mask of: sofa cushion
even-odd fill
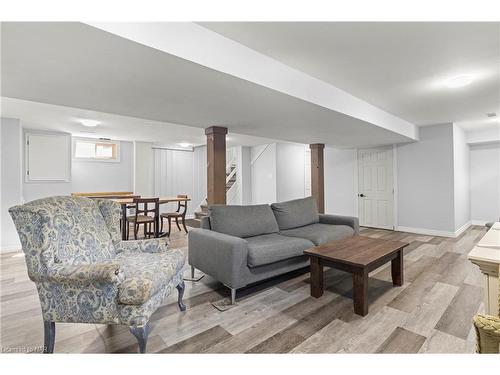
[[[320,221],[315,199],[311,197],[306,198],[300,199],[277,203],[273,203],[271,206],[277,221],[280,230],[283,230],[300,227],[310,224],[317,223]]]
[[[352,227],[345,225],[334,225],[317,223],[297,228],[281,231],[280,234],[284,236],[298,237],[310,240],[317,246],[325,243],[331,241],[343,239],[354,235],[354,230]]]
[[[251,205],[247,206],[225,205],[213,205],[208,208],[210,220],[210,225],[212,230],[218,232],[242,238],[249,237],[278,232],[278,226],[274,215],[269,205]]]
[[[264,235],[246,238],[248,245],[248,266],[252,268],[273,263],[295,257],[304,255],[303,251],[314,246],[312,242],[306,239],[283,236],[275,233]]]

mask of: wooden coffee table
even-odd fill
[[[368,273],[391,260],[392,285],[399,286],[403,285],[403,250],[409,243],[385,240],[361,236],[355,236],[343,240],[333,241],[304,251],[310,258],[311,290],[311,296],[318,298],[323,295],[323,267],[325,266],[352,273],[353,277],[353,294],[354,312],[359,315],[365,316],[368,312]]]

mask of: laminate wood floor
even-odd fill
[[[147,351],[151,353],[356,353],[473,353],[475,349],[475,335],[471,321],[474,314],[483,311],[482,276],[478,268],[467,260],[466,255],[485,233],[484,227],[474,226],[455,239],[363,228],[360,235],[411,242],[405,250],[405,284],[401,287],[392,287],[389,263],[370,274],[369,291],[369,314],[363,318],[353,313],[351,275],[331,268],[325,272],[325,294],[319,299],[310,297],[308,271],[304,270],[293,272],[239,291],[237,297],[237,306],[224,312],[216,310],[210,303],[228,296],[228,290],[208,275],[198,282],[186,282],[185,302],[188,310],[182,314],[175,303],[176,293],[168,297],[162,307],[153,315]],[[22,252],[1,254],[0,306],[1,310],[1,346],[3,352],[24,352],[28,348],[38,347],[44,343],[41,312],[35,285],[28,279]],[[56,352],[70,353],[137,352],[137,343],[126,327],[85,324],[56,324]],[[173,231],[171,246],[187,252],[187,238],[184,233]],[[190,268],[186,265],[186,276]]]

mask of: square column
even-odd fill
[[[319,213],[325,213],[324,202],[324,144],[310,144],[311,156],[311,188],[312,196],[316,201]]]
[[[213,126],[205,129],[205,133],[207,137],[207,199],[208,205],[217,204],[226,204],[226,136],[228,129],[224,127]]]

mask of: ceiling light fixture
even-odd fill
[[[471,75],[470,75],[464,74],[466,75],[461,75],[451,78],[446,81],[446,86],[450,88],[458,88],[466,86],[472,83],[473,79]]]
[[[99,125],[99,121],[86,119],[81,119],[80,121],[81,125],[88,127],[95,127]]]
[[[187,143],[178,143],[178,146],[185,148],[191,147],[191,144]]]

